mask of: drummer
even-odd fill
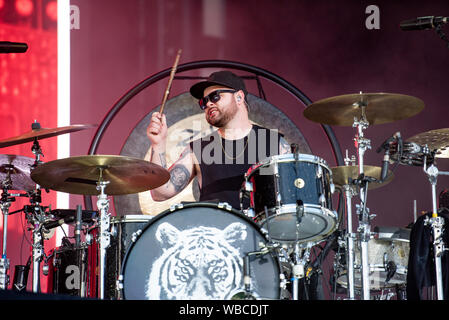
[[[292,152],[290,146],[278,130],[265,128],[251,123],[248,116],[249,110],[246,87],[242,78],[229,71],[220,71],[212,73],[205,81],[197,83],[190,88],[191,95],[199,100],[199,107],[203,110],[207,122],[218,129],[210,134],[191,142],[183,151],[179,157],[168,170],[171,176],[167,183],[150,191],[154,201],[164,201],[180,193],[196,175],[199,185],[200,194],[199,201],[204,202],[228,202],[233,208],[240,209],[240,203],[239,193],[244,179],[244,175],[251,166],[268,157]],[[152,146],[151,162],[167,169],[166,158],[166,142],[168,129],[165,115],[154,111],[147,129],[147,134]]]

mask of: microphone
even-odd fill
[[[380,180],[381,182],[384,181],[387,175],[388,171],[389,162],[390,154],[389,149],[386,149],[385,151],[384,158],[383,158],[381,171]]]
[[[387,283],[392,279],[396,272],[397,268],[396,264],[392,261],[388,261],[387,266],[386,264],[386,269],[387,273],[385,283]]]
[[[75,244],[76,248],[79,248],[80,246],[81,241],[80,236],[81,232],[82,214],[82,212],[81,205],[77,205],[76,218],[75,231],[74,229],[75,239]]]
[[[377,149],[376,152],[379,153],[383,150],[381,149],[389,149],[389,144],[394,140],[399,138],[401,134],[399,133],[401,132],[397,132],[383,142]]]
[[[400,28],[405,31],[422,30],[432,29],[439,25],[444,24],[449,22],[448,17],[436,16],[426,16],[424,17],[419,17],[415,19],[406,20],[401,22],[400,24]]]
[[[72,216],[67,217],[62,219],[48,221],[43,223],[43,227],[47,230],[58,227],[65,223],[70,223],[74,221],[76,219]]]
[[[0,41],[0,53],[23,53],[27,51],[28,47],[29,46],[25,43],[23,43],[4,41]]]

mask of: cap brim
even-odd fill
[[[196,98],[199,99],[203,98],[204,94],[204,90],[208,87],[216,85],[223,86],[229,88],[230,88],[229,85],[224,84],[219,82],[209,81],[204,81],[196,84],[191,87],[190,90],[191,95]]]

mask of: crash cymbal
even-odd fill
[[[427,145],[431,151],[436,151],[435,156],[437,158],[449,158],[449,128],[438,129],[432,130],[418,134],[408,139],[407,138],[407,142],[413,142],[419,145],[423,146]]]
[[[79,156],[51,161],[39,166],[31,172],[31,179],[44,188],[73,194],[92,195],[98,195],[99,191],[96,189],[96,185],[100,178],[100,173],[103,181],[110,181],[105,190],[106,195],[119,195],[136,193],[149,190],[160,186],[167,182],[170,176],[168,171],[160,166],[144,160],[124,156],[108,155],[90,155],[86,156]]]
[[[331,168],[333,181],[335,185],[340,187],[350,184],[350,177],[353,181],[359,177],[359,165],[349,165],[347,166],[339,166]],[[381,167],[365,165],[364,167],[364,172],[365,176],[372,177],[376,179],[376,180],[380,180],[381,172]],[[388,169],[387,179],[381,183],[379,182],[371,182],[367,185],[369,190],[375,189],[379,187],[384,186],[390,182],[391,182],[395,175]]]
[[[0,156],[0,184],[6,184],[9,176],[10,180],[10,184],[7,188],[13,190],[18,190],[31,191],[35,188],[35,184],[32,180],[30,176],[30,168],[34,163],[35,160],[31,158],[17,155],[11,155],[5,154]]]
[[[91,128],[96,127],[96,125],[84,124],[76,124],[68,126],[56,128],[41,128],[33,129],[19,136],[14,137],[5,139],[0,141],[0,148],[7,147],[28,142],[34,141],[34,139],[42,139],[52,137],[63,134],[74,132]]]
[[[349,94],[322,99],[308,106],[304,111],[304,116],[308,119],[323,124],[345,126],[353,126],[355,116],[359,121],[362,116],[362,107],[359,105],[364,105],[366,120],[372,125],[387,123],[404,119],[414,116],[424,109],[424,103],[421,99],[411,96],[399,94],[381,93],[362,93],[358,94]]]

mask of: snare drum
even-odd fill
[[[283,242],[297,242],[301,243],[312,242],[317,242],[325,238],[336,230],[338,221],[337,211],[332,210],[332,200],[331,196],[334,190],[332,179],[332,173],[326,161],[316,156],[305,154],[285,154],[268,158],[252,167],[245,173],[244,190],[250,197],[250,210],[254,211],[255,219],[268,233],[272,240]]]
[[[227,205],[208,203],[193,203],[172,207],[153,218],[127,252],[122,269],[121,282],[122,291],[124,299],[141,300],[189,300],[193,299],[204,300],[219,300],[230,299],[235,296],[242,297],[241,293],[245,291],[243,280],[244,276],[243,265],[244,256],[251,252],[259,251],[267,241],[259,226],[239,212]],[[280,272],[279,261],[270,253],[262,255],[249,255],[249,266],[251,281],[251,294],[256,297],[270,299],[278,299],[280,295]]]
[[[375,238],[368,240],[368,257],[370,273],[370,290],[377,290],[394,287],[397,285],[405,285],[407,280],[407,275],[409,251],[410,230],[405,228],[385,227],[375,227]],[[354,272],[354,285],[357,289],[362,287],[361,263],[361,247],[358,245],[354,247],[355,251]],[[337,279],[337,283],[343,287],[347,287],[347,277],[345,273]],[[385,230],[394,230],[394,232],[385,232]]]

